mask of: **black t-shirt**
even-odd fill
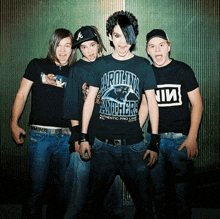
[[[160,68],[153,66],[152,67],[154,71],[157,83],[156,96],[159,108],[159,133],[172,132],[178,133],[182,133],[187,135],[190,127],[190,116],[189,99],[187,93],[195,89],[199,86],[195,77],[193,70],[186,64],[180,61],[172,60],[168,65]],[[148,131],[151,132],[151,128],[149,125]]]
[[[87,62],[82,59],[80,59],[71,67],[67,87],[65,91],[64,106],[64,118],[71,120],[78,120],[81,127],[82,115],[83,105],[88,93],[88,89],[89,85],[87,82],[88,77],[91,73],[91,69],[94,62]],[[94,138],[97,124],[98,113],[100,105],[100,103],[97,98],[96,104],[95,104],[93,112],[92,117],[89,124],[88,133],[93,139]]]
[[[29,119],[29,124],[48,126],[63,127],[69,127],[69,121],[64,119],[63,118],[63,105],[64,91],[66,87],[67,83],[67,79],[69,74],[69,66],[63,66],[61,67],[54,64],[47,64],[46,60],[38,59],[33,59],[28,65],[26,69],[25,73],[23,77],[34,82],[31,89],[32,93],[31,102],[31,111]]]
[[[142,57],[135,56],[128,60],[120,61],[113,58],[112,55],[110,55],[97,59],[92,67],[92,73],[88,79],[88,83],[93,86],[100,88],[99,93],[101,97],[101,103],[99,113],[99,122],[97,130],[97,138],[99,136],[103,138],[143,138],[143,133],[139,123],[138,111],[143,90],[147,90],[156,88],[156,83],[154,74],[151,66],[148,60]]]

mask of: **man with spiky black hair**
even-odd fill
[[[89,161],[82,160],[79,153],[80,147],[78,142],[81,131],[82,109],[85,98],[86,99],[89,87],[87,80],[91,67],[97,58],[104,55],[102,50],[106,50],[98,30],[95,26],[83,26],[75,32],[73,40],[74,41],[73,46],[75,49],[79,49],[82,55],[82,58],[78,60],[70,70],[70,75],[68,80],[68,84],[66,88],[64,102],[64,117],[71,120],[71,136],[69,141],[70,147],[70,161],[66,173],[65,182],[65,186],[67,197],[67,210],[63,219],[75,219],[77,213],[85,202],[88,191],[88,186],[90,165]],[[105,210],[115,218],[119,218],[122,213],[122,202],[120,192],[119,178],[116,178],[103,203]],[[97,96],[92,118],[90,123],[88,132],[90,140],[90,145],[93,142],[96,128],[99,106],[99,96]]]
[[[79,218],[102,218],[109,219],[113,217],[106,214],[102,206],[103,201],[113,182],[117,173],[119,173],[126,186],[127,190],[131,194],[136,210],[134,217],[136,219],[154,219],[154,214],[152,208],[152,202],[148,185],[149,171],[149,167],[155,163],[158,153],[160,139],[158,133],[158,108],[155,95],[156,82],[153,71],[148,60],[144,58],[132,54],[130,50],[135,46],[138,33],[138,22],[134,15],[130,12],[118,11],[108,18],[106,26],[107,30],[107,35],[114,49],[113,53],[104,57],[97,59],[91,69],[91,73],[88,78],[89,92],[84,104],[83,112],[80,154],[83,159],[91,159],[90,178],[90,190],[87,203],[82,210]],[[139,110],[140,104],[142,97],[147,98],[149,109],[150,120],[152,125],[152,137],[151,142],[147,148],[144,142],[142,127],[146,118],[144,110]],[[101,101],[95,139],[91,149],[89,142],[88,129],[96,98],[98,91],[99,91]],[[144,90],[144,96],[142,95]]]

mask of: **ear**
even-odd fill
[[[168,48],[168,52],[172,51],[171,50],[171,44],[169,42]]]
[[[149,56],[148,48],[148,44],[146,44],[146,51]]]
[[[109,32],[109,35],[108,36],[110,41],[113,41],[112,36]]]

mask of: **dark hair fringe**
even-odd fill
[[[120,16],[125,16],[129,19],[132,26],[134,30],[134,31],[136,38],[139,33],[138,26],[138,21],[136,17],[130,12],[121,10],[122,11],[118,11],[114,13],[110,16],[109,17],[107,20],[106,25],[106,32],[107,36],[112,35],[114,27],[118,24],[118,19],[119,21]]]

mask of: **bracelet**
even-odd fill
[[[88,142],[89,141],[89,137],[88,134],[82,133],[81,132],[80,142]]]

